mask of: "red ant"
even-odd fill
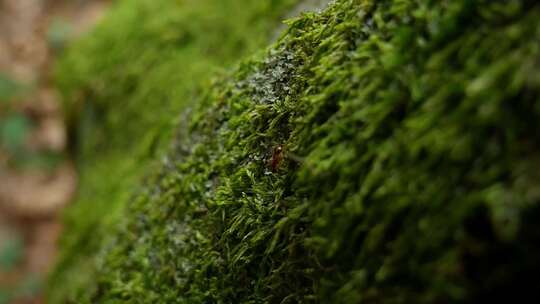
[[[282,145],[279,145],[273,149],[272,156],[271,160],[270,165],[272,169],[272,172],[276,172],[283,159],[284,154],[283,147]]]
[[[272,153],[272,157],[269,163],[272,172],[277,172],[284,158],[287,157],[287,158],[297,162],[298,163],[303,163],[304,159],[288,151],[285,151],[285,149],[283,145],[279,145],[275,147],[274,146]]]

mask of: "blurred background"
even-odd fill
[[[62,229],[60,218],[62,210],[75,192],[77,177],[66,153],[66,135],[59,98],[51,83],[53,62],[70,41],[90,29],[102,16],[110,4],[108,0],[0,0],[0,303],[43,303],[40,294],[48,271],[54,262],[58,237]]]

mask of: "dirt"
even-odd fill
[[[58,238],[62,230],[60,217],[61,211],[69,202],[76,191],[77,175],[66,151],[67,142],[66,132],[58,95],[51,83],[51,69],[55,57],[59,55],[66,44],[92,27],[101,17],[110,3],[104,0],[0,0],[0,75],[24,87],[24,93],[6,100],[0,95],[0,123],[16,118],[29,124],[31,128],[12,128],[4,132],[13,137],[21,136],[21,148],[11,151],[0,141],[0,303],[43,303],[40,294],[43,281],[54,262]],[[37,156],[47,166],[35,166],[33,158],[22,158],[20,154]],[[54,155],[54,161],[50,161],[47,155]]]

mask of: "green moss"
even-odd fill
[[[537,184],[539,168],[540,100],[540,6],[534,1],[401,1],[337,0],[321,14],[309,13],[290,21],[286,34],[261,58],[243,62],[237,68],[200,87],[195,108],[180,118],[173,143],[160,167],[152,169],[143,186],[114,199],[129,202],[121,214],[120,228],[101,248],[98,268],[76,302],[117,303],[473,303],[516,300],[535,293],[535,277],[538,272],[540,197]],[[132,140],[128,121],[123,131],[116,134],[119,142]],[[95,178],[107,177],[107,163],[102,163],[102,171],[92,168]],[[144,77],[145,73],[120,70],[121,77]],[[134,104],[130,111],[144,113],[143,104]],[[110,115],[124,115],[122,109],[111,106]],[[158,82],[131,86],[138,91],[141,85],[158,88]],[[98,126],[114,126],[114,121],[105,120]],[[102,86],[103,95],[112,93],[108,85]],[[122,158],[120,154],[106,161],[111,164]],[[147,124],[155,127],[157,118],[148,118]],[[165,125],[155,132],[169,134]],[[72,210],[84,210],[83,203]],[[174,88],[181,84],[164,82]]]
[[[155,155],[170,142],[175,121],[181,119],[179,112],[190,105],[196,94],[195,84],[203,82],[218,70],[231,65],[246,55],[253,53],[266,44],[283,17],[297,0],[274,0],[254,1],[230,0],[118,0],[106,19],[89,35],[71,46],[57,65],[57,82],[64,96],[72,146],[80,174],[79,193],[73,207],[68,209],[65,215],[67,230],[62,240],[61,257],[51,279],[49,290],[51,303],[85,292],[93,279],[96,252],[107,237],[123,213],[124,205],[132,195]]]

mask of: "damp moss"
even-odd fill
[[[192,110],[184,112],[176,127],[163,126],[154,137],[174,130],[173,140],[160,164],[148,169],[144,183],[114,199],[125,201],[114,226],[105,242],[100,243],[96,270],[74,299],[84,303],[474,303],[509,301],[533,295],[540,251],[538,171],[540,163],[537,153],[540,143],[540,6],[535,0],[496,1],[468,0],[446,1],[403,1],[337,0],[321,13],[307,13],[288,22],[288,29],[268,51],[218,74],[211,83],[199,83]],[[124,131],[117,132],[118,141],[134,142],[128,121]],[[146,71],[114,70],[116,75],[145,78]],[[107,162],[102,163],[102,171],[92,168],[96,178],[107,178]],[[134,103],[131,112],[148,113],[141,104]],[[110,115],[122,115],[124,106],[118,106]],[[100,88],[105,95],[111,90],[106,82]],[[72,210],[89,209],[82,202]],[[100,128],[115,122],[103,121]],[[103,192],[103,201],[112,195]],[[180,84],[164,82],[174,88]],[[119,153],[110,163],[122,158]],[[153,118],[147,124],[157,126]]]
[[[69,47],[56,65],[56,82],[63,95],[69,128],[71,147],[80,174],[79,189],[76,200],[64,216],[67,228],[62,239],[60,259],[50,279],[49,300],[54,303],[86,293],[92,281],[96,262],[96,253],[124,213],[124,205],[133,194],[154,159],[159,157],[161,150],[170,142],[176,120],[181,120],[180,112],[191,105],[197,92],[195,84],[205,82],[211,75],[266,46],[283,17],[295,4],[297,0],[273,0],[253,1],[231,0],[117,0],[106,18],[95,30]]]

